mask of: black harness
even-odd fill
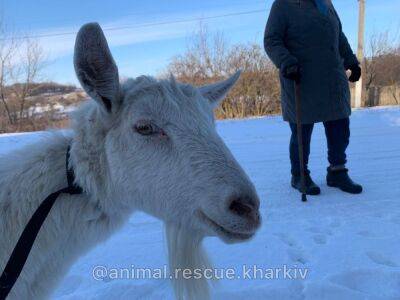
[[[66,173],[68,185],[67,187],[51,194],[42,202],[30,219],[23,231],[10,257],[0,278],[0,300],[5,300],[20,275],[41,227],[59,195],[63,193],[73,195],[80,194],[83,192],[82,188],[74,184],[75,177],[73,169],[69,168],[70,148],[69,145],[66,155]]]

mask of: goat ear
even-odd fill
[[[236,73],[229,78],[223,81],[222,81],[212,84],[200,87],[199,89],[202,96],[208,99],[213,106],[213,107],[217,107],[222,100],[223,100],[226,95],[235,84],[239,78],[241,73],[241,71],[237,71]]]
[[[102,30],[98,23],[88,23],[81,27],[76,38],[74,54],[74,66],[77,77],[80,82],[82,87],[87,93],[91,97],[99,103],[103,110],[109,113],[115,110],[119,103],[119,79],[118,70],[110,51],[106,39]]]

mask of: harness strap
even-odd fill
[[[82,188],[74,184],[75,175],[73,169],[69,168],[70,148],[69,145],[66,156],[66,172],[68,184],[68,187],[62,189],[49,195],[40,205],[30,219],[23,231],[10,257],[0,278],[0,300],[5,300],[21,273],[41,227],[59,195],[63,193],[72,195],[76,194],[80,194],[83,192]]]

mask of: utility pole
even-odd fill
[[[358,0],[359,2],[359,15],[358,36],[358,44],[357,57],[360,63],[362,68],[363,68],[364,55],[364,43],[365,21],[365,0]],[[362,75],[360,79],[357,83],[356,81],[355,92],[355,107],[357,108],[361,107],[362,100],[363,82],[363,77]]]

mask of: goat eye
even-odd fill
[[[144,135],[151,135],[155,133],[156,132],[155,127],[151,124],[147,123],[143,123],[141,124],[137,124],[135,127],[136,130],[139,134]]]

